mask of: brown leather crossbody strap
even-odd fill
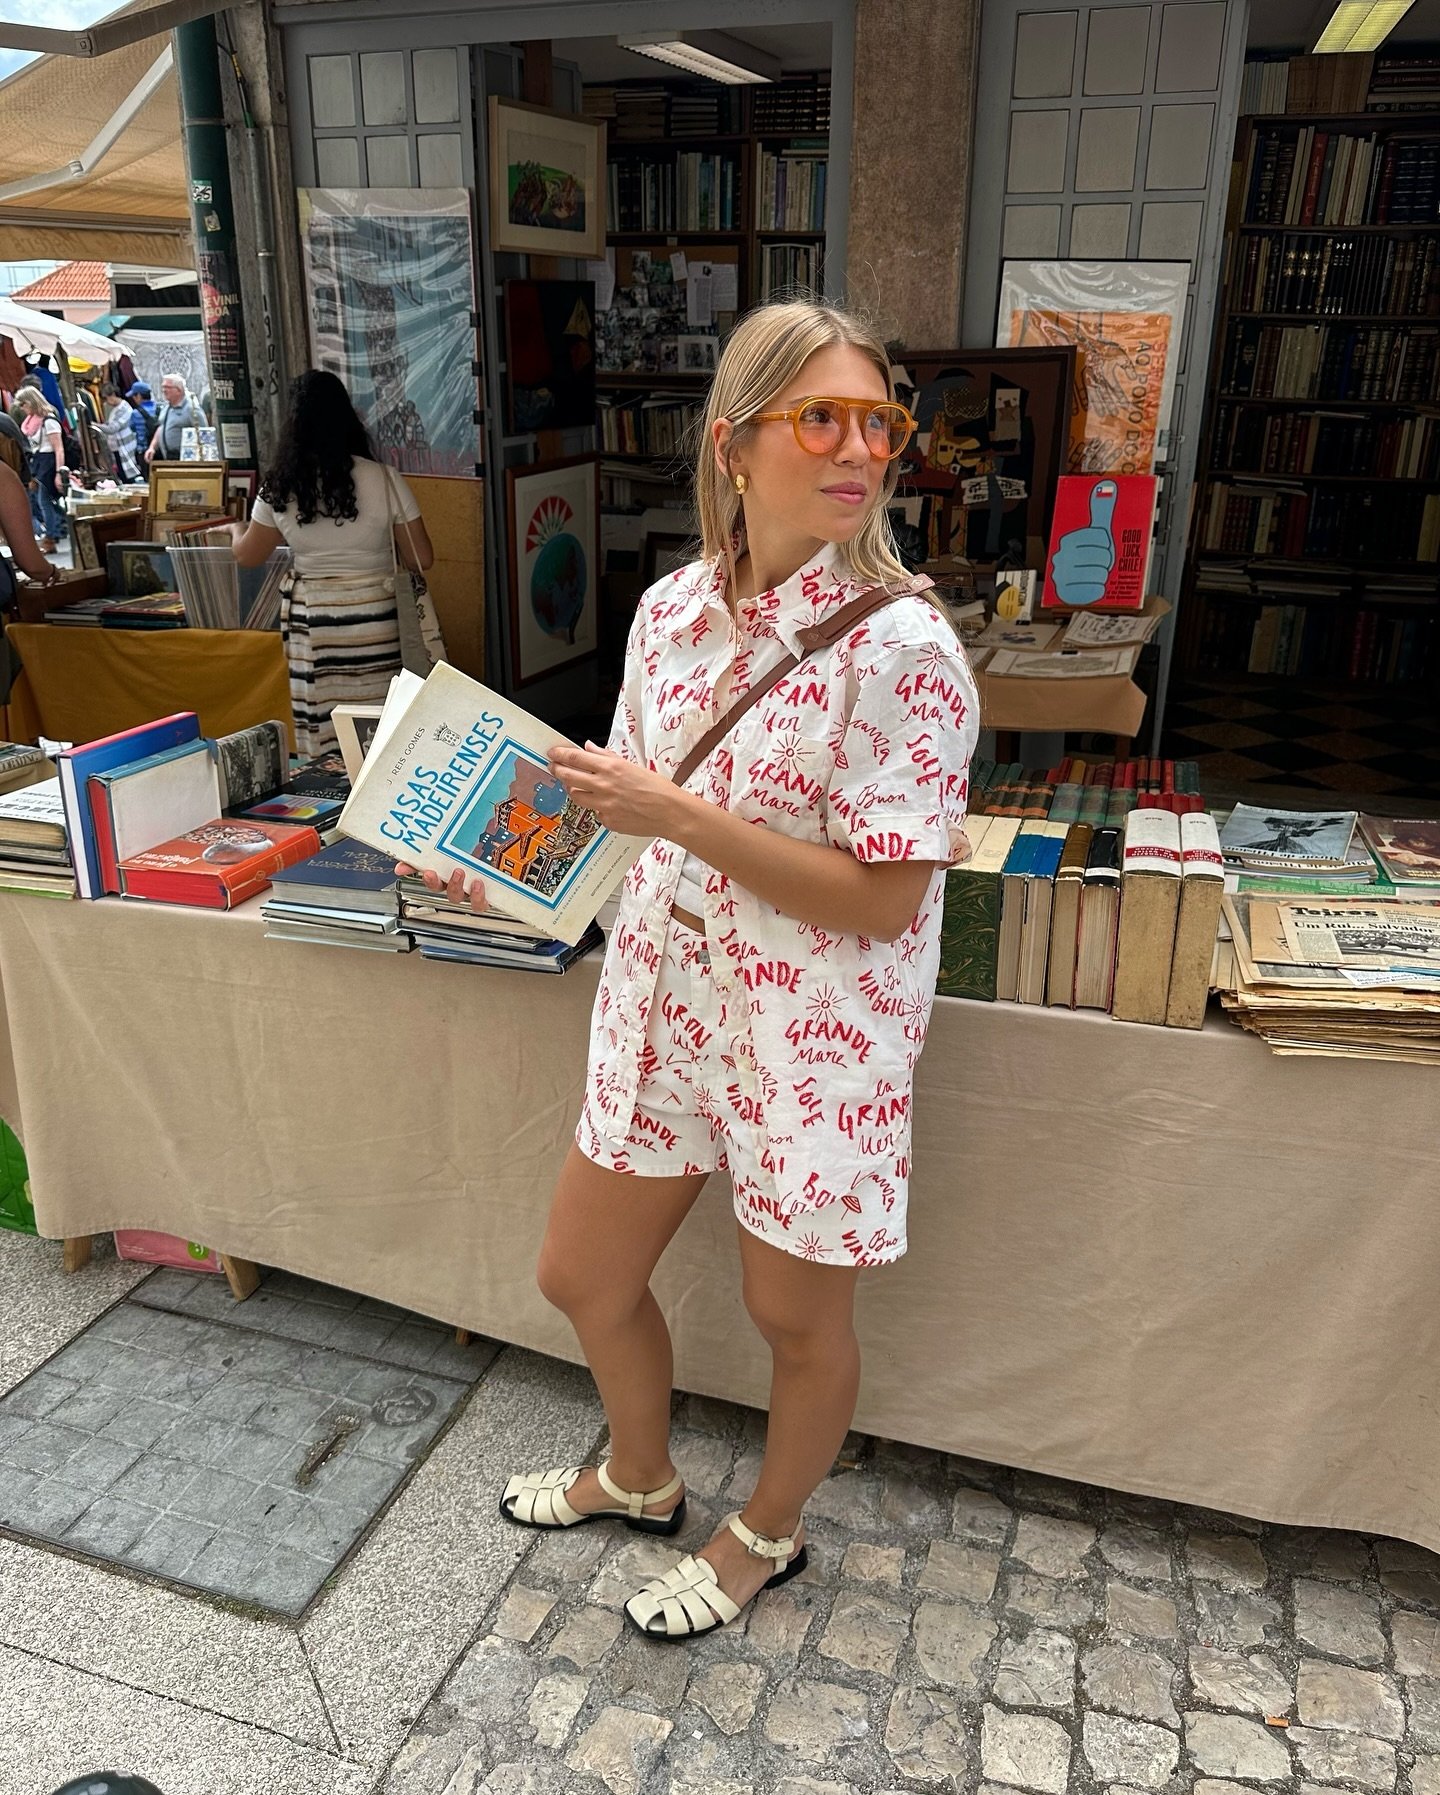
[[[820,649],[834,644],[856,625],[900,595],[879,587],[871,587],[809,626],[797,632],[802,649],[801,655],[787,654],[775,664],[700,738],[681,762],[672,776],[673,782],[681,787],[742,717],[794,669]]]

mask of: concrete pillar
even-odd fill
[[[887,340],[898,339],[914,349],[958,346],[981,0],[857,0],[847,286],[849,299],[873,315]]]

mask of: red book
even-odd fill
[[[1317,132],[1314,137],[1309,162],[1304,193],[1297,222],[1303,225],[1314,224],[1319,191],[1325,159],[1328,136],[1323,132]]]
[[[239,905],[269,886],[272,873],[308,858],[320,850],[320,838],[314,828],[248,820],[216,819],[165,843],[119,862],[122,895],[155,901],[227,909]]]
[[[1089,609],[1099,612],[1140,611],[1144,605],[1158,483],[1152,475],[1064,475],[1058,480],[1041,607],[1053,610]]]

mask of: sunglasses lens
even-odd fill
[[[894,458],[902,451],[911,434],[911,425],[905,409],[894,403],[875,407],[867,419],[866,434],[872,454],[887,459]]]
[[[802,446],[810,452],[817,455],[832,453],[841,440],[848,423],[845,408],[824,400],[807,403],[796,419],[796,432]]]

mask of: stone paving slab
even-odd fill
[[[286,1314],[235,1303],[222,1279],[174,1273],[159,1279],[161,1295],[199,1290],[208,1305],[218,1285],[228,1306],[215,1320],[156,1306],[146,1286],[101,1316],[0,1401],[0,1526],[154,1576],[291,1616],[301,1614],[429,1447],[494,1352],[488,1343],[465,1349],[466,1377],[411,1368],[419,1323],[378,1316],[368,1355],[296,1339]],[[425,1362],[455,1364],[453,1336],[436,1328],[440,1343],[426,1342]],[[351,1316],[349,1308],[325,1306],[308,1294],[280,1299],[299,1312]],[[268,1330],[273,1319],[289,1331],[276,1338]],[[314,1457],[330,1443],[333,1454],[317,1465]]]

